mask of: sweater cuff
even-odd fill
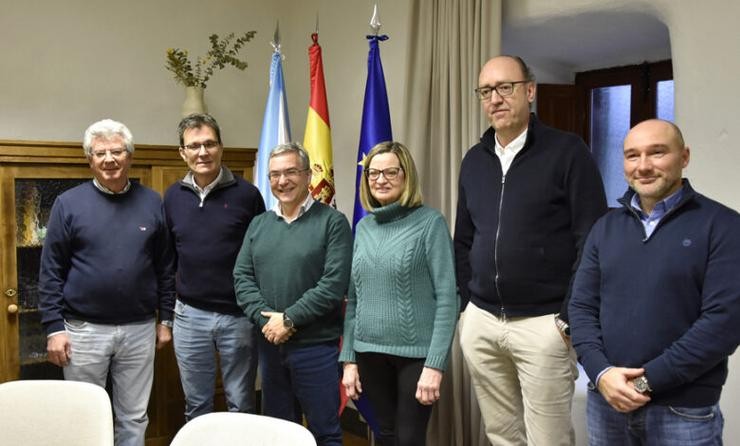
[[[58,320],[47,323],[45,327],[46,329],[47,336],[53,334],[66,331],[65,325],[63,319],[59,319],[61,320]]]
[[[645,375],[649,381],[653,393],[658,393],[674,386],[680,381],[673,375],[671,367],[659,356],[643,365]]]
[[[447,362],[447,356],[427,356],[424,366],[430,368],[436,369],[444,372],[446,370]]]
[[[158,313],[158,320],[161,321],[173,321],[173,312],[172,310],[168,310],[160,309]]]
[[[264,327],[269,321],[269,318],[261,315],[261,313],[258,317],[258,321],[259,327],[260,329]]]
[[[349,348],[347,349],[342,349],[342,350],[339,356],[338,361],[340,363],[356,363],[356,356],[355,351]]]

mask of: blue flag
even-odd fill
[[[392,140],[391,121],[387,93],[378,42],[389,39],[386,35],[366,36],[369,41],[368,74],[366,85],[363,109],[358,158],[355,199],[352,229],[354,233],[357,223],[368,213],[362,208],[359,196],[360,186],[363,174],[362,162],[372,148],[378,143]],[[362,393],[359,399],[354,402],[355,406],[363,417],[370,428],[377,436],[379,432],[379,426],[369,402]]]
[[[266,209],[271,209],[276,202],[271,190],[268,176],[269,166],[269,153],[278,145],[291,141],[287,101],[282,66],[282,56],[279,45],[275,45],[270,70],[269,89],[257,157],[257,163],[255,171],[255,184],[260,191],[265,202]]]
[[[379,49],[379,41],[387,40],[389,36],[383,35],[366,36],[369,41],[368,72],[364,100],[358,158],[355,198],[353,220],[353,231],[361,218],[368,213],[363,209],[359,198],[360,184],[363,175],[362,162],[374,145],[383,142],[392,140],[391,121],[386,87]]]

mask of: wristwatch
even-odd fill
[[[158,323],[169,328],[172,328],[173,326],[173,321],[171,320],[162,320]]]
[[[559,318],[559,314],[555,315],[555,323],[558,329],[562,334],[566,336],[570,336],[570,328],[568,323],[563,320]]]
[[[645,375],[639,377],[632,380],[635,390],[639,393],[644,394],[652,392],[652,390],[649,385],[648,381]]]
[[[283,323],[284,327],[288,329],[292,329],[294,328],[294,324],[293,320],[288,317],[287,313],[284,312],[283,315]]]

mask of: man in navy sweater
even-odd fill
[[[255,327],[236,303],[232,273],[235,261],[247,228],[254,217],[264,212],[264,203],[256,187],[234,174],[221,162],[223,151],[220,129],[215,119],[207,114],[194,114],[183,118],[178,127],[180,154],[190,169],[182,180],[169,187],[164,198],[167,222],[177,254],[177,272],[176,277],[177,301],[175,305],[174,344],[186,405],[186,421],[213,411],[217,364],[219,360],[227,409],[234,412],[254,412],[256,361]]]
[[[574,440],[571,418],[571,401],[577,372],[574,353],[567,335],[567,302],[570,284],[580,250],[591,226],[606,211],[606,202],[600,175],[587,147],[578,136],[545,126],[529,111],[536,92],[535,78],[519,57],[501,56],[489,60],[480,72],[477,92],[491,125],[478,143],[466,155],[461,165],[455,237],[456,275],[463,306],[469,302],[461,323],[461,348],[471,373],[488,439],[494,445],[570,445]]]
[[[740,214],[694,191],[681,174],[689,161],[689,151],[678,128],[667,121],[650,120],[639,124],[630,131],[624,142],[624,169],[630,188],[620,201],[623,208],[612,211],[595,224],[587,240],[575,279],[570,304],[570,318],[574,346],[592,384],[588,396],[587,416],[590,445],[722,445],[723,420],[718,403],[727,374],[728,359],[740,342],[740,273]]]
[[[39,308],[48,338],[47,347],[49,361],[63,368],[65,379],[89,382],[104,387],[110,372],[115,423],[115,445],[120,446],[143,446],[148,422],[147,410],[153,379],[155,344],[158,348],[171,340],[171,325],[174,296],[173,254],[160,198],[157,193],[127,179],[134,150],[132,133],[121,123],[107,119],[92,124],[84,134],[83,148],[95,178],[59,195],[52,208],[41,258],[39,285]],[[157,313],[161,323],[156,324]]]

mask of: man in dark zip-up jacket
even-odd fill
[[[668,445],[689,444],[698,446],[722,444],[723,421],[718,401],[728,374],[728,359],[740,342],[740,274],[740,214],[694,191],[681,172],[689,162],[689,152],[677,127],[666,121],[650,120],[639,124],[629,132],[624,144],[624,169],[630,188],[620,201],[623,207],[610,212],[595,224],[585,244],[582,261],[575,277],[570,308],[574,346],[590,380],[587,416],[590,446],[633,444]]]
[[[533,74],[520,58],[503,56],[490,60],[481,71],[477,93],[492,126],[466,155],[461,166],[455,237],[457,281],[463,304],[469,303],[462,322],[461,346],[475,386],[488,437],[492,444],[573,444],[574,437],[570,416],[571,400],[576,376],[575,357],[567,335],[567,303],[570,284],[583,243],[592,225],[607,209],[601,177],[586,145],[578,136],[545,126],[529,110],[536,91]]]

